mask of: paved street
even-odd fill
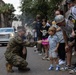
[[[27,66],[31,68],[31,71],[27,72],[23,72],[23,73],[18,71],[17,68],[13,67],[15,68],[13,68],[15,72],[13,73],[7,73],[6,70],[5,66],[6,60],[5,62],[4,54],[6,47],[0,47],[0,75],[71,75],[67,72],[69,71],[53,71],[55,70],[51,71],[48,71],[49,63],[50,65],[49,61],[45,60],[42,60],[41,57],[43,56],[40,56],[36,53],[34,53],[34,49],[36,48],[26,48],[28,49],[28,53],[27,60],[29,65]],[[74,73],[74,75],[75,75],[75,74]]]

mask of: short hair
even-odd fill
[[[42,19],[42,22],[47,22],[47,19]]]
[[[49,32],[50,31],[54,31],[55,34],[56,32],[56,28],[52,26],[51,26],[48,31]]]
[[[54,21],[52,21],[52,25],[56,25],[56,22]]]
[[[36,17],[36,19],[41,19],[41,15],[39,14],[37,14]]]
[[[18,27],[17,30],[19,32],[23,31],[26,32],[26,29],[23,27]]]
[[[16,31],[21,32],[22,31],[26,32],[27,31],[23,29],[19,29]]]
[[[61,10],[59,9],[55,11],[56,12],[54,13],[59,12],[59,13],[58,16],[59,14],[64,15],[64,12]]]

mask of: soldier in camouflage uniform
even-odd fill
[[[29,70],[31,69],[27,68],[28,62],[27,64],[26,57],[27,52],[26,48],[27,46],[30,47],[28,46],[32,47],[38,43],[36,42],[30,42],[24,41],[23,37],[25,33],[25,30],[21,29],[18,30],[18,35],[16,35],[12,38],[10,40],[7,46],[7,48],[5,54],[5,58],[8,63],[7,62],[6,67],[8,72],[13,72],[12,68],[13,66],[18,67],[19,70],[26,70],[24,71]]]

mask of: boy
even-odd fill
[[[53,64],[55,61],[56,65],[56,70],[57,72],[60,68],[58,64],[58,51],[57,53],[59,44],[58,40],[59,40],[56,34],[55,35],[56,31],[56,28],[54,27],[50,27],[48,31],[49,35],[48,39],[46,40],[42,40],[42,42],[45,41],[45,42],[49,42],[49,54],[50,62],[50,66],[48,70],[50,71],[51,70],[54,68]]]

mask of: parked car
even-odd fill
[[[8,27],[10,28],[0,28],[0,44],[2,44],[3,45],[8,43],[11,37],[12,38],[13,37],[15,33],[14,28]]]

